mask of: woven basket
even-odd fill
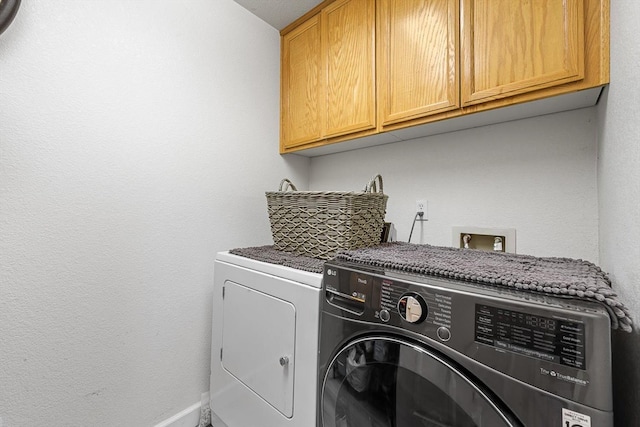
[[[383,184],[381,175],[376,175],[369,183],[362,192],[318,191],[297,191],[296,187],[287,179],[281,180],[279,192],[266,192],[269,216],[275,249],[321,259],[330,259],[341,249],[354,249],[378,245],[381,239],[388,196],[383,193]]]

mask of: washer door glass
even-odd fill
[[[351,342],[338,353],[329,365],[322,387],[322,427],[496,427],[521,425],[510,415],[501,410],[488,394],[483,391],[457,368],[436,353],[402,340],[385,337],[371,337]]]

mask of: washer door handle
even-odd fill
[[[287,356],[281,356],[279,360],[280,365],[284,367],[288,365],[289,363],[289,357]]]

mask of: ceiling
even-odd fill
[[[239,4],[275,28],[281,30],[296,19],[300,17],[317,5],[323,0],[234,0]]]

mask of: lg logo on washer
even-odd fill
[[[547,375],[557,379],[573,383],[578,385],[585,386],[589,384],[589,381],[571,376],[571,375],[562,374],[557,372],[553,370],[548,370],[544,368],[540,367],[540,373],[543,375]]]

